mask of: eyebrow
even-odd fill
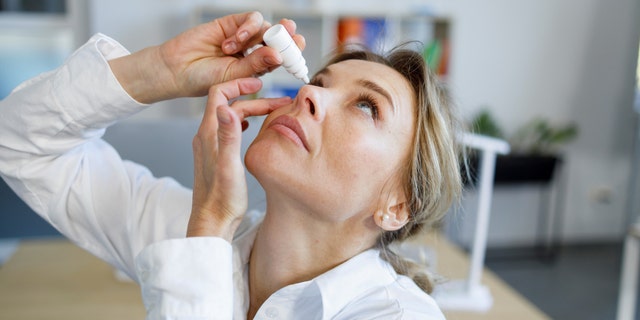
[[[331,72],[327,67],[324,67],[324,68],[320,70],[317,72],[316,73],[313,78],[314,79],[321,76],[328,76],[332,73]]]
[[[386,98],[388,102],[392,107],[392,111],[395,112],[395,104],[394,104],[390,94],[383,88],[374,82],[364,79],[359,79],[356,83],[365,88],[376,92]]]
[[[358,85],[363,87],[366,89],[371,90],[383,96],[388,102],[392,107],[392,111],[395,113],[396,106],[393,102],[393,100],[387,90],[384,89],[379,85],[369,80],[363,79],[358,79],[356,82]],[[331,76],[331,70],[326,67],[317,72],[314,77],[315,78],[322,76]]]

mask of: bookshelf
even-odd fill
[[[326,58],[333,52],[340,41],[365,44],[374,51],[383,52],[403,43],[412,42],[407,44],[408,48],[422,52],[432,69],[436,70],[443,80],[447,78],[450,50],[451,19],[445,10],[439,9],[428,3],[417,4],[410,1],[402,1],[391,8],[388,2],[375,0],[367,5],[356,3],[339,3],[335,1],[319,1],[309,4],[304,1],[273,1],[262,6],[254,4],[250,6],[235,5],[231,6],[223,5],[199,7],[194,11],[192,25],[203,23],[229,14],[252,10],[259,10],[267,20],[276,23],[283,18],[293,19],[297,25],[297,32],[305,36],[306,47],[303,53],[312,76],[324,63]],[[295,95],[302,83],[280,68],[263,77],[264,86],[261,95],[268,96]]]

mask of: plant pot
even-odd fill
[[[558,156],[548,155],[512,154],[507,155],[499,155],[496,159],[496,165],[494,179],[494,184],[531,183],[549,183],[553,177],[554,172],[556,165],[559,160]],[[469,169],[472,181],[475,186],[479,177],[479,159],[478,155],[469,155]],[[466,184],[470,184],[467,178],[463,168],[463,175]]]

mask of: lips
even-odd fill
[[[276,131],[282,134],[286,137],[293,141],[293,142],[309,151],[308,142],[304,131],[298,120],[290,116],[286,115],[281,115],[276,118],[269,124],[268,128]]]

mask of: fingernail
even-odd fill
[[[271,105],[271,107],[270,111],[273,111],[280,108],[290,104],[294,101],[293,100],[291,97],[287,96],[283,97],[281,97],[276,100],[275,99]]]
[[[238,36],[237,35],[239,41],[242,42],[246,40],[248,38],[249,34],[247,31],[243,31],[239,33]]]
[[[292,98],[288,96],[284,96],[279,99],[279,103],[280,102],[284,104],[287,104],[293,101],[293,99]]]
[[[221,106],[216,109],[218,120],[218,121],[223,124],[227,124],[231,123],[231,118],[228,112],[224,106]]]
[[[226,44],[225,45],[225,50],[228,52],[235,52],[237,47],[236,43],[232,41],[230,41]]]

